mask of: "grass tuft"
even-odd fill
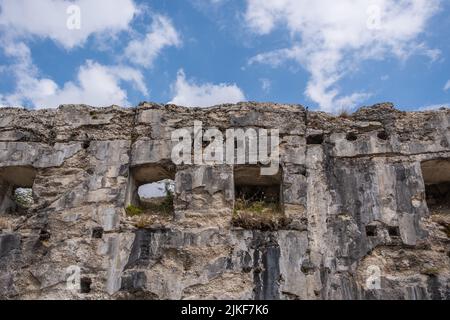
[[[338,114],[338,117],[341,118],[348,119],[352,118],[352,113],[349,109],[343,108],[341,108]]]
[[[129,205],[126,209],[126,214],[131,217],[138,216],[142,214],[143,212],[144,211],[140,208],[133,205]]]
[[[250,202],[246,201],[243,199],[237,199],[235,205],[232,222],[233,226],[237,227],[241,227],[245,229],[270,230],[277,230],[287,226],[291,221],[286,217],[285,217],[279,204],[277,203],[260,201]]]
[[[160,214],[169,215],[173,213],[174,211],[174,207],[173,203],[174,197],[173,192],[167,192],[167,194],[163,199],[158,202],[145,202],[144,207],[146,212],[156,213]]]
[[[438,268],[428,268],[424,270],[421,273],[425,275],[432,276],[437,276],[440,272]]]

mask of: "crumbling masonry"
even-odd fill
[[[400,112],[388,103],[361,109],[350,116],[335,116],[319,112],[308,112],[302,106],[292,105],[246,103],[199,109],[143,103],[138,108],[128,109],[118,107],[98,108],[76,105],[63,106],[56,110],[0,109],[0,298],[7,299],[212,299],[450,299],[449,237],[450,233],[450,109],[428,112]],[[192,127],[195,119],[223,131],[229,128],[275,128],[280,130],[281,156],[280,199],[286,223],[270,228],[245,228],[232,223],[235,194],[234,168],[230,165],[198,166],[175,166],[171,161],[171,132],[178,128]],[[174,215],[148,218],[143,224],[137,217],[128,217],[124,210],[134,197],[138,186],[163,179],[175,179]],[[28,210],[17,210],[13,192],[17,187],[32,188],[34,203]]]

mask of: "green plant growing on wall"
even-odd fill
[[[143,213],[143,210],[140,208],[133,205],[130,205],[125,209],[128,216],[132,217],[140,215]]]
[[[270,230],[277,230],[289,224],[292,221],[284,215],[282,208],[279,202],[265,196],[265,192],[260,192],[260,190],[256,190],[255,194],[246,196],[242,194],[236,199],[234,209],[232,222],[233,226],[247,229]]]
[[[165,191],[166,195],[160,202],[150,203],[146,203],[146,209],[147,209],[152,212],[157,213],[166,214],[170,214],[174,212],[174,207],[173,203],[174,199],[174,193],[172,189],[171,190],[171,185],[169,181],[165,181]]]

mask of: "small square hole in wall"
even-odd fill
[[[35,202],[32,189],[36,175],[36,170],[30,167],[5,167],[0,169],[0,214],[11,214],[22,215],[26,214]]]
[[[175,168],[171,166],[141,166],[133,168],[131,171],[129,190],[128,203],[126,210],[129,216],[133,216],[145,214],[171,215],[174,211],[173,203],[174,199],[175,184],[174,180],[175,176]]]
[[[276,229],[281,227],[284,222],[284,213],[282,199],[282,173],[280,168],[277,174],[270,176],[261,175],[261,168],[258,166],[235,166],[234,171],[235,201],[233,220],[233,225],[250,229]]]
[[[311,135],[308,135],[306,139],[307,145],[321,145],[324,141],[324,135],[322,134],[315,134]]]
[[[373,237],[377,236],[377,226],[373,225],[367,225],[366,228],[366,235],[369,237]]]
[[[91,281],[91,279],[87,277],[82,277],[80,281],[80,292],[83,294],[87,294],[91,292],[92,279]]]
[[[385,141],[389,139],[389,136],[386,131],[381,131],[377,133],[378,140],[379,139]]]
[[[46,241],[50,240],[51,236],[51,234],[48,230],[42,229],[40,232],[39,236],[39,240],[42,241]]]
[[[354,132],[349,132],[346,136],[346,140],[351,141],[352,141],[352,142],[357,140],[358,138],[357,134]]]
[[[101,227],[96,227],[92,229],[92,238],[97,239],[101,239],[103,236],[104,229]]]
[[[400,237],[400,230],[398,226],[390,226],[386,229],[388,229],[388,233],[390,237]]]

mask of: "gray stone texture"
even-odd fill
[[[0,109],[0,299],[450,299],[449,238],[441,229],[443,221],[448,224],[448,215],[437,220],[427,206],[421,163],[430,160],[450,159],[450,109],[425,112],[400,112],[388,103],[362,108],[348,118],[317,112],[308,112],[303,106],[260,103],[244,103],[203,109],[144,103],[135,108],[127,109],[119,107],[99,108],[81,105],[66,105],[54,110]],[[292,222],[281,231],[246,230],[232,226],[234,195],[233,167],[228,165],[185,165],[177,167],[171,163],[171,134],[174,130],[193,126],[194,121],[202,121],[204,128],[214,127],[223,132],[230,128],[264,128],[280,130],[283,206]],[[132,200],[138,185],[153,175],[159,178],[175,179],[175,215],[150,223],[143,228],[136,227],[136,221],[126,215],[125,208]],[[27,214],[15,215],[7,212],[12,188],[31,178],[35,203]],[[74,266],[79,268],[82,278],[91,280],[89,292],[67,288],[68,272]],[[372,289],[366,283],[374,266],[380,270],[380,288]],[[441,177],[445,177],[446,171],[436,165]],[[434,172],[432,161],[426,170]]]

